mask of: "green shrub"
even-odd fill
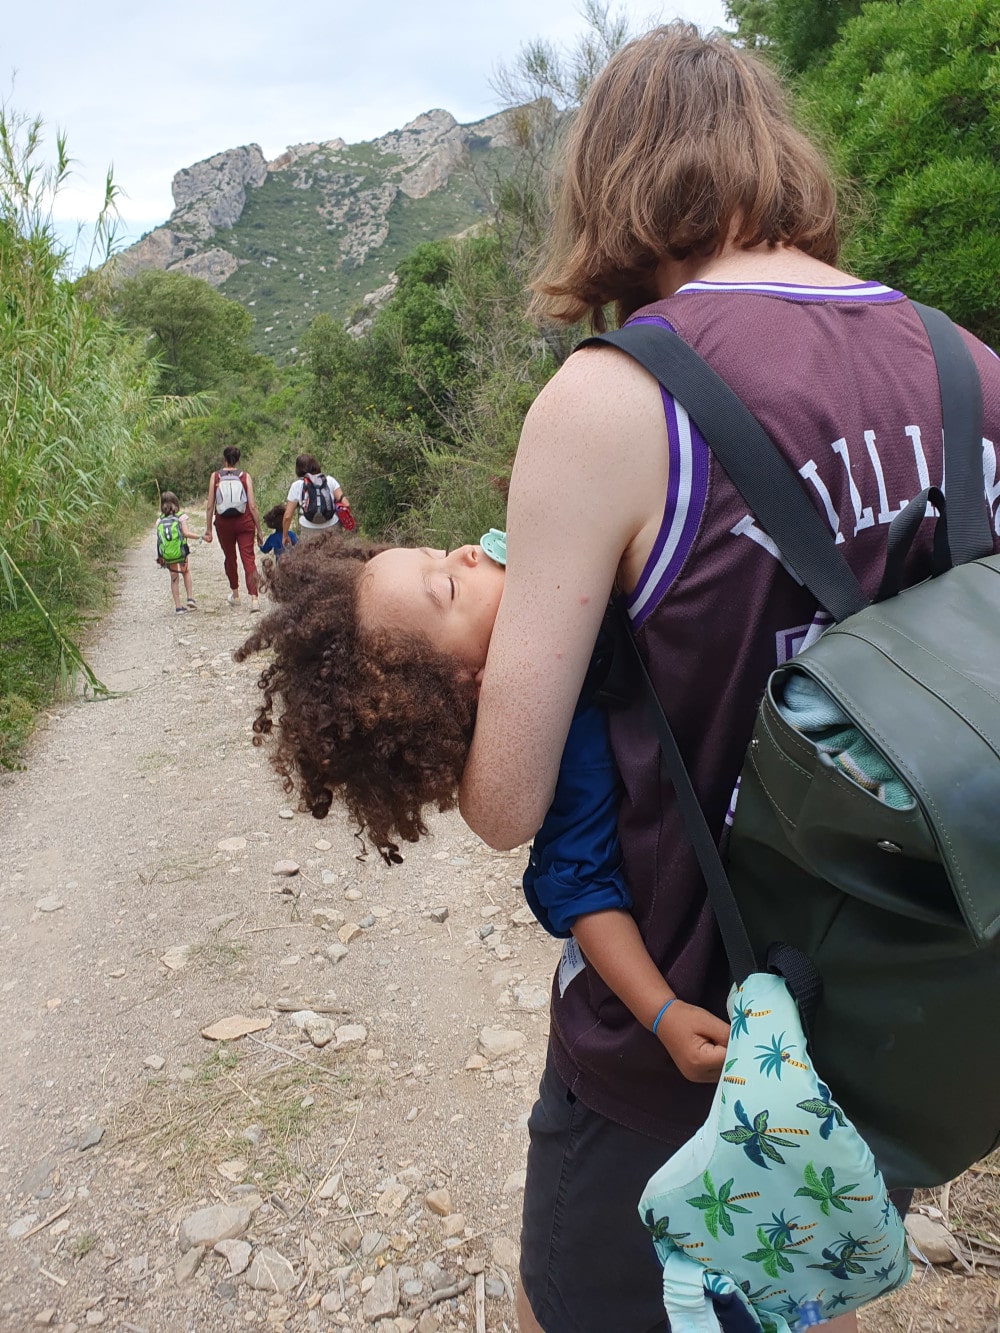
[[[836,152],[843,169],[862,186],[868,207],[845,252],[845,260],[864,275],[897,284],[911,295],[939,305],[988,343],[999,337],[996,288],[1000,264],[1000,195],[996,148],[1000,122],[1000,11],[995,0],[908,0],[904,5],[875,0],[844,25],[825,62],[802,77],[801,94],[804,110]]]

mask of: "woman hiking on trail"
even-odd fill
[[[242,452],[235,446],[227,446],[223,451],[225,466],[211,475],[206,504],[206,526],[203,541],[212,542],[212,520],[214,514],[215,526],[224,555],[224,568],[231,590],[227,598],[229,604],[238,606],[240,601],[236,553],[238,547],[250,603],[250,612],[258,612],[258,583],[253,540],[262,544],[264,539],[261,521],[255,501],[252,479],[249,474],[236,468]]]

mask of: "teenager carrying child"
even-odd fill
[[[161,494],[161,514],[156,524],[157,563],[170,571],[171,592],[174,603],[175,614],[196,609],[189,566],[189,542],[195,539],[195,535],[188,527],[186,514],[179,513],[179,500],[173,492],[166,491]],[[179,582],[183,579],[186,596],[186,607],[182,602]]]
[[[316,543],[274,571],[268,584],[273,609],[234,655],[239,662],[266,648],[274,654],[258,681],[265,698],[254,724],[257,742],[274,737],[272,760],[289,791],[297,788],[305,806],[322,819],[336,799],[344,804],[359,830],[390,855],[396,838],[414,842],[427,831],[423,815],[430,805],[444,810],[454,806],[475,719],[478,686],[503,587],[505,568],[478,545],[444,550]],[[646,953],[629,912],[630,896],[622,874],[616,827],[620,783],[610,752],[603,711],[594,699],[598,670],[586,684],[569,737],[549,814],[536,837],[524,883],[529,902],[543,925],[556,936],[571,936],[590,964],[691,1081],[712,1083],[719,1077],[728,1031],[725,1021],[677,996]],[[484,540],[495,556],[503,554],[492,533]],[[272,716],[275,699],[281,700],[281,716]]]

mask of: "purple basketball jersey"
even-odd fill
[[[873,282],[826,289],[788,285],[692,283],[633,317],[665,323],[686,340],[738,394],[797,472],[865,590],[873,594],[881,578],[889,522],[923,486],[943,483],[941,409],[934,361],[920,319],[902,294]],[[812,596],[791,574],[679,404],[664,393],[669,475],[662,524],[643,573],[628,599],[633,630],[711,826],[720,836],[769,672],[816,636],[825,622]],[[670,789],[661,783],[658,743],[639,699],[611,719],[611,735],[625,790],[619,827],[634,913],[649,952],[680,998],[723,1015],[729,975],[705,890]],[[638,1024],[569,942],[554,986],[552,1044],[558,1073],[586,1105],[620,1123],[675,1145],[689,1137],[706,1115],[714,1089],[685,1081],[656,1038]],[[995,533],[1000,529],[1000,360],[966,334],[984,386],[983,469]],[[909,583],[928,573],[932,524],[926,522],[910,552]]]

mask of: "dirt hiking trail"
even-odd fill
[[[30,748],[25,771],[0,778],[0,1199],[0,1331],[10,1333],[45,1327],[68,1333],[95,1326],[132,1333],[203,1333],[245,1329],[511,1332],[527,1118],[544,1060],[549,982],[559,947],[534,924],[519,890],[524,853],[495,854],[452,815],[435,819],[433,834],[392,869],[360,850],[341,813],[320,822],[295,811],[260,750],[250,745],[259,664],[235,665],[230,655],[250,626],[248,606],[229,608],[218,548],[198,546],[191,561],[198,611],[176,616],[148,538],[121,567],[115,603],[89,653],[97,673],[118,697],[53,707]],[[994,1283],[941,1268],[863,1317],[865,1330],[997,1330]],[[201,1033],[227,1018],[245,1035],[211,1041]]]

